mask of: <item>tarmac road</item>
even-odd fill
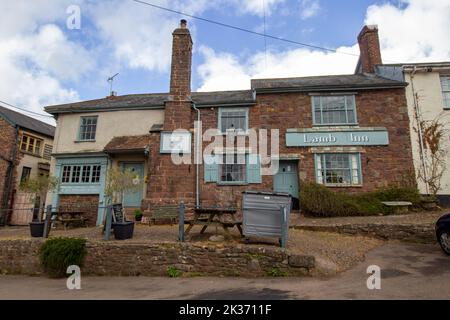
[[[260,300],[273,299],[450,299],[450,257],[444,255],[436,245],[410,244],[395,242],[388,243],[368,253],[366,261],[340,275],[325,279],[309,278],[266,278],[254,279],[232,278],[178,278],[174,279],[161,277],[82,277],[81,290],[68,290],[64,279],[50,279],[42,277],[12,276],[0,276],[0,299],[170,299],[256,299]],[[378,265],[381,269],[381,290],[368,290],[366,283],[369,276],[366,272],[368,265]]]

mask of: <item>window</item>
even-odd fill
[[[76,184],[80,183],[84,184],[91,183],[100,183],[101,165],[64,165],[62,171],[61,182],[64,183],[76,183]]]
[[[450,109],[450,76],[442,76],[441,79],[441,83],[443,98],[444,105],[444,109]]]
[[[97,116],[93,116],[91,117],[81,117],[81,121],[79,133],[79,140],[82,141],[94,141],[96,136]]]
[[[41,147],[43,143],[43,140],[29,135],[23,134],[20,146],[21,151],[27,152],[35,155],[40,156],[41,152]]]
[[[94,183],[98,183],[100,180],[101,166],[97,165],[98,166],[93,166],[92,173],[91,182]]]
[[[360,159],[360,154],[316,154],[317,183],[328,185],[343,185],[345,186],[358,185],[362,184]]]
[[[45,144],[44,147],[44,151],[43,158],[47,160],[51,160],[52,146],[53,145]]]
[[[22,170],[21,180],[20,181],[21,183],[27,181],[30,177],[31,172],[31,168],[29,167],[23,167]]]
[[[219,111],[219,128],[223,134],[229,131],[247,132],[248,127],[248,108],[220,108]]]
[[[334,125],[357,124],[356,114],[355,99],[354,95],[348,95],[346,96],[313,96],[312,100],[313,102],[313,115],[314,120],[313,121],[315,125]]]
[[[246,169],[245,158],[245,154],[227,154],[229,155],[223,154],[223,161],[221,165],[220,180],[222,182],[233,182],[244,183],[246,180],[245,173]]]
[[[69,166],[64,166],[63,168],[62,179],[62,183],[68,183],[70,182],[71,168],[73,167]]]

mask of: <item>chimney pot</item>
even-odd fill
[[[183,18],[180,22],[180,28],[184,29],[187,28],[187,21],[184,19]]]

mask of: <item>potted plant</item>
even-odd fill
[[[36,178],[26,180],[22,182],[19,187],[21,191],[29,193],[33,195],[33,199],[35,202],[39,198],[39,205],[37,213],[37,217],[33,216],[33,220],[30,224],[30,232],[32,237],[42,237],[44,233],[44,229],[45,223],[43,219],[46,194],[56,189],[58,184],[58,180],[54,177],[44,175]]]
[[[113,226],[114,235],[116,239],[123,240],[132,238],[134,230],[134,221],[126,221],[122,203],[125,193],[129,193],[137,192],[142,186],[142,182],[137,174],[131,170],[122,170],[117,167],[109,170],[107,177],[107,181],[105,191],[105,193],[114,204],[113,208],[115,220]]]
[[[135,221],[140,222],[142,220],[143,214],[141,210],[140,209],[136,209],[134,212]]]

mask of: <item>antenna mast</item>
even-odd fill
[[[112,91],[113,87],[113,83],[114,79],[118,74],[119,76],[119,73],[116,73],[116,74],[108,78],[107,80],[110,84],[110,95],[113,96],[114,94],[113,89]]]

